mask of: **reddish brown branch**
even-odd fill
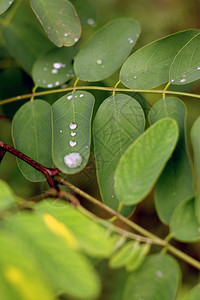
[[[60,170],[56,168],[54,169],[45,167],[29,157],[24,154],[16,149],[12,147],[1,141],[0,142],[0,163],[6,151],[14,155],[27,163],[40,172],[45,176],[48,183],[50,187],[56,187],[54,182],[53,177],[59,173],[60,171]]]

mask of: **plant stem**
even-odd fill
[[[118,88],[110,87],[90,86],[77,86],[75,87],[71,87],[47,91],[32,93],[27,94],[9,98],[0,101],[0,105],[2,105],[16,101],[27,99],[31,97],[58,93],[71,91],[74,90],[98,90],[102,91],[119,92],[131,92],[135,93],[137,92],[141,93],[145,93],[169,95],[173,95],[189,97],[196,98],[200,99],[200,95],[191,93],[173,91],[163,90],[152,90],[136,89]]]
[[[166,241],[153,234],[146,230],[127,218],[126,218],[111,208],[106,205],[95,198],[86,193],[67,181],[63,178],[56,176],[54,179],[57,183],[62,184],[68,187],[76,193],[78,194],[92,203],[108,212],[109,213],[113,216],[115,216],[121,221],[137,232],[138,232],[142,235],[148,238],[153,242],[159,244],[159,245],[164,247],[169,251],[175,255],[177,257],[183,260],[194,267],[200,270],[200,262],[199,262],[193,258],[188,255],[177,249]]]
[[[55,187],[55,182],[54,184],[53,176],[57,175],[60,171],[59,169],[54,169],[45,167],[32,159],[16,149],[12,147],[1,141],[0,142],[0,163],[6,151],[14,155],[27,163],[40,172],[45,176],[50,187]]]

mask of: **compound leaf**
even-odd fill
[[[49,285],[55,294],[66,293],[74,298],[85,299],[95,298],[99,292],[99,281],[96,273],[86,257],[77,251],[78,249],[78,242],[71,231],[61,222],[48,213],[43,213],[37,214],[24,212],[12,216],[5,221],[5,230],[12,233],[16,238],[20,240],[29,251],[32,257],[36,259],[38,267],[44,274]]]
[[[68,0],[30,0],[33,9],[36,15],[41,23],[49,38],[57,47],[68,46],[72,46],[77,42],[80,37],[81,33],[81,27],[80,22],[74,7]]]
[[[168,255],[155,254],[147,257],[143,263],[141,267],[134,272],[130,274],[127,280],[122,298],[122,300],[136,300],[140,299],[147,300],[170,300],[175,298],[177,292],[180,279],[180,270],[178,265],[175,259]]]
[[[198,221],[199,221],[200,224],[200,167],[199,169],[200,163],[200,122],[200,118],[199,116],[195,122],[194,123],[191,132],[191,137],[193,149],[194,159],[194,166],[196,175],[197,185],[197,189],[195,203],[196,209],[195,209]]]
[[[99,81],[108,77],[118,69],[129,54],[132,48],[136,42],[138,37],[140,33],[140,28],[139,24],[135,21],[131,19],[119,19],[109,23],[96,33],[80,51],[75,59],[74,68],[77,77],[82,80],[89,81]]]
[[[116,168],[121,157],[125,151],[138,136],[143,133],[145,125],[145,120],[143,111],[139,103],[133,98],[124,94],[118,94],[109,97],[102,103],[96,115],[93,126],[93,131],[95,151],[95,155],[97,167],[97,173],[99,185],[103,200],[106,204],[115,209],[117,209],[119,205],[119,201],[114,192],[114,176]],[[127,208],[123,213],[129,214],[132,212],[133,208]]]
[[[0,14],[2,14],[11,6],[14,1],[15,0],[1,0],[0,3]]]
[[[46,167],[52,167],[53,163],[52,158],[51,148],[52,144],[52,136],[51,113],[51,106],[47,102],[40,100],[35,100],[29,102],[25,104],[18,110],[13,119],[12,126],[13,143],[18,150],[25,154]],[[28,180],[35,181],[42,181],[45,179],[44,175],[23,161],[18,158],[18,164],[20,169],[23,174]]]
[[[178,240],[186,242],[193,242],[199,240],[200,240],[200,225],[197,219],[195,212],[195,199],[193,198],[186,201],[180,203],[175,210],[171,218],[170,223],[170,229],[172,236]]]
[[[195,81],[199,79],[200,79],[200,33],[198,33],[181,49],[175,57],[172,64],[170,68],[170,81],[174,84],[180,85],[183,84],[187,84]]]
[[[10,26],[3,29],[3,35],[5,42],[6,46],[15,59],[22,65],[26,72],[31,73],[32,68],[35,61],[41,54],[49,50],[53,46],[36,27],[29,24],[11,24]]]
[[[93,108],[94,103],[94,99],[93,95],[85,91],[75,91],[62,97],[56,101],[52,107],[53,113],[53,156],[55,164],[63,173],[72,174],[77,172],[84,168],[87,162],[89,156],[90,150],[90,145],[91,119]]]
[[[34,64],[32,72],[33,79],[36,85],[40,87],[49,88],[56,87],[73,78],[74,74],[72,64],[73,58],[77,51],[77,47],[72,47],[68,48],[56,48],[49,51],[43,55],[38,58]]]
[[[150,191],[164,168],[167,161],[170,157],[176,145],[178,137],[178,127],[175,121],[169,118],[165,118],[157,122],[145,131],[124,153],[120,160],[115,173],[115,193],[121,203],[127,205],[135,204],[142,200]]]
[[[120,76],[120,80],[126,87],[136,89],[147,89],[159,86],[161,84],[169,81],[169,70],[174,58],[177,54],[180,49],[192,38],[200,31],[197,30],[185,30],[187,31],[180,32],[173,34],[153,42],[149,44],[138,50],[134,53],[126,60],[121,69]]]
[[[7,232],[1,231],[0,238],[1,249],[0,262],[0,299],[13,300],[11,299],[20,300],[26,300],[24,299],[32,300],[36,299],[41,300],[47,300],[52,299],[52,293],[50,285],[47,282],[46,278],[43,273],[42,269],[38,269],[38,263],[34,257],[23,243],[23,242],[16,238],[16,236],[12,234]]]
[[[200,290],[200,284],[198,284],[190,291],[189,292],[184,299],[185,300],[199,300]]]
[[[37,212],[42,213],[48,212],[50,214],[65,225],[71,232],[77,240],[81,249],[91,256],[100,257],[107,257],[111,252],[113,248],[113,241],[112,237],[107,235],[107,230],[82,214],[77,210],[73,207],[61,201],[57,201],[55,206],[54,200],[47,199],[46,202],[41,202],[36,208]]]
[[[188,156],[187,149],[185,132],[186,128],[186,110],[184,105],[178,98],[172,97],[167,97],[166,99],[162,99],[155,104],[150,111],[149,115],[149,119],[152,124],[159,120],[166,117],[170,117],[174,119],[177,123],[179,128],[179,139],[176,148],[163,171],[156,184],[156,193],[155,197],[156,207],[158,214],[162,222],[169,224],[170,219],[172,214],[174,210],[180,202],[190,198],[194,195],[193,180],[191,165]]]

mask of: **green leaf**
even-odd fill
[[[193,149],[194,159],[194,165],[196,176],[197,184],[197,188],[195,204],[196,208],[195,210],[196,212],[197,218],[200,224],[200,167],[199,169],[200,163],[200,150],[199,152],[200,146],[200,117],[198,117],[196,121],[195,121],[191,130],[191,137]]]
[[[74,77],[74,74],[72,66],[73,57],[77,52],[77,47],[71,47],[69,48],[56,48],[51,50],[38,58],[35,63],[33,67],[32,73],[33,79],[36,85],[40,87],[49,88],[55,87],[60,85]]]
[[[198,284],[190,291],[189,292],[184,299],[185,300],[199,300],[200,290],[200,284]]]
[[[140,268],[128,276],[122,300],[136,300],[140,299],[147,300],[170,300],[174,299],[177,292],[180,279],[180,270],[178,265],[176,261],[172,257],[168,255],[154,254],[155,255],[148,256]]]
[[[126,60],[121,69],[120,76],[120,80],[126,87],[136,89],[148,89],[159,86],[161,84],[169,81],[169,70],[174,58],[177,54],[180,49],[192,38],[200,31],[197,30],[188,30],[180,32],[168,36],[153,42],[149,44],[138,50],[134,53]]]
[[[15,206],[15,196],[7,183],[2,180],[0,180],[0,210],[4,210],[13,206]]]
[[[132,257],[133,253],[134,253],[140,248],[139,243],[134,241],[131,241],[122,246],[119,250],[114,253],[110,259],[109,264],[110,267],[116,269],[116,268],[120,268],[126,265],[127,261]]]
[[[199,79],[200,79],[200,33],[198,33],[181,49],[175,57],[172,64],[170,68],[170,77],[169,75],[170,81],[174,84],[179,84],[177,85],[187,84],[195,81]]]
[[[195,202],[194,198],[191,199],[180,203],[175,210],[171,218],[170,225],[170,231],[173,237],[177,239],[178,240],[186,242],[193,242],[199,240],[200,240],[200,224],[197,219],[196,217],[195,210]]]
[[[96,20],[97,12],[96,3],[93,2],[95,1],[87,0],[83,0],[85,1],[79,0],[70,0],[70,1],[74,6],[80,19],[82,26],[90,26],[92,27],[96,25],[95,18]],[[84,31],[83,32],[84,34]]]
[[[53,216],[58,220],[64,224],[71,232],[77,240],[82,250],[91,256],[100,257],[106,257],[110,254],[113,249],[113,238],[108,236],[106,227],[104,228],[88,218],[78,211],[73,207],[59,200],[60,206],[56,205],[56,206],[53,205],[55,200],[46,199],[47,202],[42,202],[37,205],[36,210],[41,213],[47,212]]]
[[[51,150],[52,140],[51,110],[51,106],[47,102],[40,100],[35,100],[27,103],[22,106],[15,115],[13,119],[12,126],[13,141],[16,148],[20,151],[46,167],[52,167],[53,163]],[[19,159],[18,160],[18,164],[20,169],[23,174],[28,180],[35,181],[42,181],[45,179],[44,175],[26,163]]]
[[[11,6],[14,1],[15,0],[1,0],[0,3],[0,14],[2,14]]]
[[[36,15],[41,23],[49,38],[57,47],[68,46],[72,46],[77,42],[80,37],[81,33],[81,27],[79,19],[75,10],[72,4],[67,0],[51,0],[30,0],[33,9]]]
[[[24,245],[29,251],[31,256],[35,258],[38,264],[38,268],[42,271],[55,294],[61,294],[65,293],[75,298],[88,299],[97,297],[99,290],[99,280],[95,271],[87,258],[77,251],[78,243],[76,239],[69,229],[61,222],[48,213],[32,214],[23,212],[9,218],[6,222],[6,228],[14,234],[15,234],[18,239],[22,241]]]
[[[36,300],[34,299],[43,300],[48,300],[52,298],[51,286],[47,282],[42,270],[39,269],[37,260],[31,254],[29,250],[24,246],[22,242],[13,235],[7,232],[1,231],[0,238],[1,249],[0,262],[0,298],[7,300]]]
[[[162,99],[155,104],[150,111],[149,115],[149,119],[152,124],[159,120],[166,117],[170,117],[174,119],[177,123],[179,128],[179,139],[175,150],[158,180],[156,186],[156,192],[155,199],[156,207],[158,214],[163,223],[169,224],[170,219],[174,210],[180,202],[190,198],[194,195],[193,181],[193,177],[191,165],[188,157],[186,141],[186,110],[184,105],[178,98],[172,97],[167,97],[166,99]]]
[[[149,252],[150,248],[150,244],[144,244],[140,245],[135,252],[133,252],[131,256],[128,260],[126,264],[126,270],[129,272],[133,271],[139,268],[140,266],[143,262],[146,256]]]
[[[53,45],[38,31],[36,27],[29,24],[12,24],[8,27],[4,28],[3,32],[3,36],[7,48],[12,55],[22,66],[26,72],[31,73],[32,68],[35,61],[39,56],[50,49]]]
[[[93,107],[94,103],[94,99],[93,95],[85,91],[75,91],[62,97],[55,102],[52,108],[53,112],[53,155],[55,164],[63,173],[72,174],[77,172],[84,168],[87,162],[89,156],[90,150],[90,126]]]
[[[144,132],[126,151],[120,160],[115,173],[115,193],[121,203],[127,205],[135,204],[141,201],[150,191],[164,168],[167,161],[170,157],[175,147],[178,137],[178,127],[175,121],[169,118],[165,118],[157,122]]]
[[[133,98],[124,94],[117,94],[109,97],[102,103],[96,115],[93,126],[93,131],[95,151],[95,155],[97,167],[97,175],[100,189],[103,200],[106,204],[115,209],[117,209],[119,205],[119,201],[114,192],[114,176],[116,168],[121,157],[125,151],[138,136],[143,133],[145,125],[145,120],[143,111],[139,103]],[[132,207],[121,213],[128,215],[132,212],[133,208]]]
[[[80,51],[75,59],[74,68],[76,75],[80,80],[91,81],[99,81],[108,77],[118,69],[129,54],[132,48],[135,44],[140,33],[140,28],[139,24],[135,21],[131,19],[119,19],[109,23],[96,33]]]

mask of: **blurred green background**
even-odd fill
[[[200,29],[200,0],[120,0],[71,0],[76,8],[82,24],[82,36],[77,45],[81,47],[91,36],[94,33],[106,23],[116,18],[125,17],[129,17],[136,20],[140,23],[142,32],[134,51],[148,43],[165,36],[185,29],[194,28]],[[4,41],[2,35],[2,30],[1,19],[5,18],[10,11],[0,16],[0,100],[10,97],[31,92],[33,85],[32,79],[22,69],[19,63],[15,61],[10,53],[4,46]],[[36,195],[48,189],[45,183],[32,183],[26,180],[20,172],[17,166],[15,157],[7,153],[4,158],[0,166],[0,178],[8,182],[18,196],[26,198]],[[156,233],[164,236],[167,231],[165,226],[158,226],[159,222],[155,213],[152,193],[138,208],[134,217],[135,221]],[[88,169],[84,170],[72,178],[71,180],[85,190],[97,197],[100,197],[96,183],[93,157],[91,157]],[[194,120],[195,120],[200,113],[200,101],[195,99],[187,98],[182,98],[188,109],[188,132]],[[29,18],[39,26],[39,23],[28,8],[28,1],[22,0],[20,8],[13,19],[16,22],[25,24]],[[181,293],[194,285],[198,279],[198,272],[188,266],[183,266],[184,281],[185,283]],[[11,120],[0,119],[0,140],[12,145],[11,130]],[[200,247],[198,243],[191,245],[178,243],[178,246],[198,259],[200,256]],[[0,115],[4,115],[11,117],[23,102],[13,103],[0,108]],[[194,84],[181,87],[182,90],[200,94],[200,84],[198,82]],[[114,86],[118,79],[118,72],[106,80],[99,84],[110,86]],[[144,95],[150,106],[161,98],[159,95]],[[98,105],[110,94],[99,92],[94,92]],[[48,101],[52,102],[60,96],[47,97]],[[108,277],[111,276],[106,268],[105,271],[103,266],[102,274],[108,273]],[[105,289],[110,287],[105,286]]]

